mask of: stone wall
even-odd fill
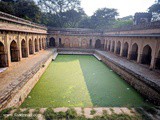
[[[100,57],[101,57],[102,61],[114,71],[119,75],[128,83],[133,87],[140,93],[148,100],[157,105],[160,105],[160,93],[156,90],[154,89],[150,86],[144,82],[144,78],[140,76],[138,76],[132,72],[122,66],[119,66],[121,65],[114,63],[116,62],[109,60],[111,59],[108,59],[104,56],[100,54],[101,53],[95,51],[96,54]]]
[[[27,96],[38,81],[43,73],[44,73],[46,69],[52,60],[53,54],[53,53],[57,51],[54,51],[52,52],[44,59],[39,62],[28,71],[24,74],[19,77],[19,83],[15,83],[13,87],[14,88],[10,88],[13,90],[6,91],[3,93],[1,94],[3,95],[0,99],[0,104],[1,102],[0,109],[0,110],[5,108],[12,107],[17,107],[21,105]]]

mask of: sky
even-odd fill
[[[81,5],[87,15],[89,16],[93,15],[93,14],[97,9],[106,7],[109,8],[114,8],[118,10],[119,16],[118,16],[119,18],[124,17],[129,15],[133,15],[137,12],[147,12],[147,10],[151,5],[155,3],[155,0],[81,0]]]

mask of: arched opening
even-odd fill
[[[152,50],[150,46],[148,45],[146,45],[143,49],[142,57],[141,62],[143,64],[145,64],[150,65],[152,56],[151,57],[152,51]]]
[[[110,51],[111,41],[109,41],[108,50],[109,51]]]
[[[22,58],[28,57],[27,56],[27,52],[26,43],[24,39],[21,41],[21,46]]]
[[[42,47],[42,43],[40,42],[42,42],[40,38],[39,40],[39,48],[41,51]]]
[[[55,47],[57,45],[55,44],[55,40],[52,36],[49,41],[49,46],[51,47]]]
[[[76,39],[72,41],[72,47],[74,48],[78,48],[79,47],[79,43],[78,39]]]
[[[155,67],[156,69],[160,69],[160,49],[156,60]]]
[[[33,54],[33,43],[31,39],[29,41],[29,54]]]
[[[2,42],[0,42],[0,67],[6,67],[7,65],[7,55],[6,55],[4,50],[4,46]]]
[[[128,55],[128,43],[126,41],[123,48],[123,54],[122,55],[123,57],[127,57]]]
[[[116,50],[116,54],[120,54],[121,45],[120,41],[118,41]]]
[[[39,40],[35,39],[35,52],[38,52],[38,41]]]
[[[59,46],[62,46],[62,41],[60,37],[59,40]]]
[[[90,39],[90,43],[89,44],[91,49],[92,47],[92,39]]]
[[[102,48],[101,47],[101,40],[97,39],[99,40],[96,40],[95,48],[98,49]]]
[[[19,52],[18,48],[17,43],[13,40],[10,45],[10,50],[11,62],[15,62],[19,61]]]
[[[115,41],[112,42],[112,47],[111,51],[114,52],[115,45]]]
[[[137,60],[138,56],[138,46],[135,42],[132,46],[131,57],[130,59],[133,60]]]

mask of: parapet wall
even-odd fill
[[[101,54],[99,52],[95,51],[95,55],[96,53],[100,58],[101,56],[102,61],[114,71],[119,75],[128,83],[133,87],[140,93],[148,100],[153,103],[157,105],[160,105],[160,94],[158,90],[154,89],[148,84],[145,83],[149,82],[142,77],[144,76],[136,76],[138,75],[133,72],[131,74],[128,69],[115,63],[116,62],[112,61]],[[144,82],[145,81],[147,82]]]
[[[53,51],[49,53],[48,56],[47,56],[39,62],[24,74],[22,74],[17,81],[19,81],[20,82],[16,82],[13,86],[12,84],[12,88],[10,85],[10,90],[4,91],[4,92],[0,94],[0,110],[4,109],[5,108],[13,107],[17,107],[21,105],[27,96],[38,81],[43,73],[44,73],[46,69],[52,60],[53,54],[53,53],[57,51]]]

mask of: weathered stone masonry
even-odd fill
[[[17,62],[32,55],[39,51],[48,47],[67,48],[66,50],[73,50],[80,49],[81,51],[90,49],[94,51],[94,49],[98,49],[108,51],[112,53],[133,61],[137,62],[137,64],[142,64],[148,69],[153,69],[159,71],[160,67],[160,23],[153,25],[145,27],[144,26],[127,29],[113,30],[109,31],[105,31],[86,29],[74,28],[62,29],[46,27],[5,13],[0,12],[0,67],[9,67],[13,62]],[[1,93],[0,97],[1,109],[15,105],[20,105],[38,80],[38,79],[45,69],[41,71],[41,65],[46,63],[47,59],[50,61],[52,54],[45,59],[45,60],[33,67],[26,75],[19,78],[22,84],[15,84],[15,90],[4,93],[5,94]],[[160,103],[159,94],[159,85],[158,90],[153,87],[150,83],[147,84],[133,73],[126,72],[124,68],[123,69],[112,61],[110,61],[101,55],[102,61],[108,65],[125,79],[129,83],[133,86],[142,94],[155,103]],[[28,84],[31,87],[27,89]],[[39,76],[34,78],[37,74]],[[47,61],[47,66],[49,63]]]

